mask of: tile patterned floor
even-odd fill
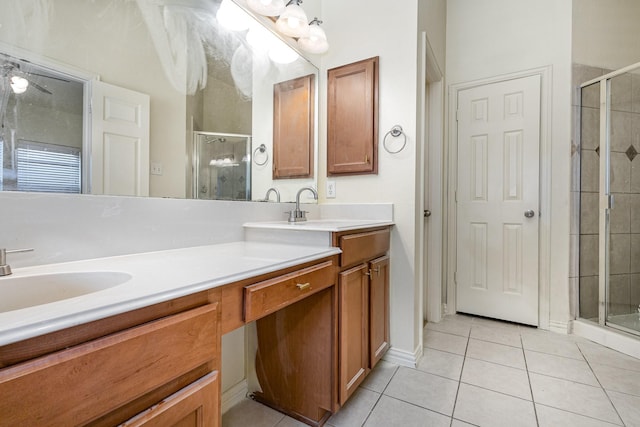
[[[327,421],[330,427],[449,426],[453,427],[476,426],[538,426],[543,427],[640,426],[640,360],[574,336],[565,336],[532,328],[463,315],[448,316],[440,323],[429,323],[425,329],[425,354],[416,369],[406,368],[382,360],[344,407]],[[250,400],[246,400],[223,415],[223,427],[305,427],[303,424]]]

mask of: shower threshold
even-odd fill
[[[632,313],[630,314],[612,315],[608,317],[607,326],[609,326],[631,334],[640,335],[640,313]]]

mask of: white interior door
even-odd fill
[[[95,80],[92,84],[92,130],[91,153],[91,194],[100,194],[128,196],[149,196],[149,130],[150,100],[148,95],[101,82]]]
[[[457,311],[538,326],[538,271],[540,100],[540,75],[535,75],[476,87],[458,92],[458,157],[457,208],[457,265],[456,269]]]

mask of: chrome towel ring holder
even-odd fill
[[[407,138],[405,133],[400,125],[396,125],[391,128],[391,130],[386,133],[383,142],[383,146],[386,151],[391,154],[395,154],[401,152],[405,147],[407,142]],[[390,138],[397,138],[402,137],[402,142],[398,149],[393,150],[388,147],[389,140],[394,141]]]
[[[253,160],[256,165],[261,166],[265,165],[268,161],[269,159],[268,152],[267,152],[265,144],[262,144],[256,148],[253,152]],[[259,160],[258,162],[258,153],[261,153],[264,157],[264,161],[260,162]]]

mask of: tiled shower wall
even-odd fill
[[[640,302],[640,155],[640,75],[624,74],[613,79],[611,86],[611,191],[614,196],[614,203],[610,219],[610,280],[609,313],[614,315],[635,312]],[[576,284],[579,291],[579,317],[598,320],[598,272],[599,212],[598,208],[600,144],[599,140],[600,110],[599,85],[594,85],[582,90],[576,89],[574,100],[574,115],[575,119],[572,156],[574,172],[572,214],[572,283]],[[573,69],[574,87],[578,88],[581,83],[605,74],[611,70],[574,64]],[[582,108],[580,108],[580,96],[582,96]]]

